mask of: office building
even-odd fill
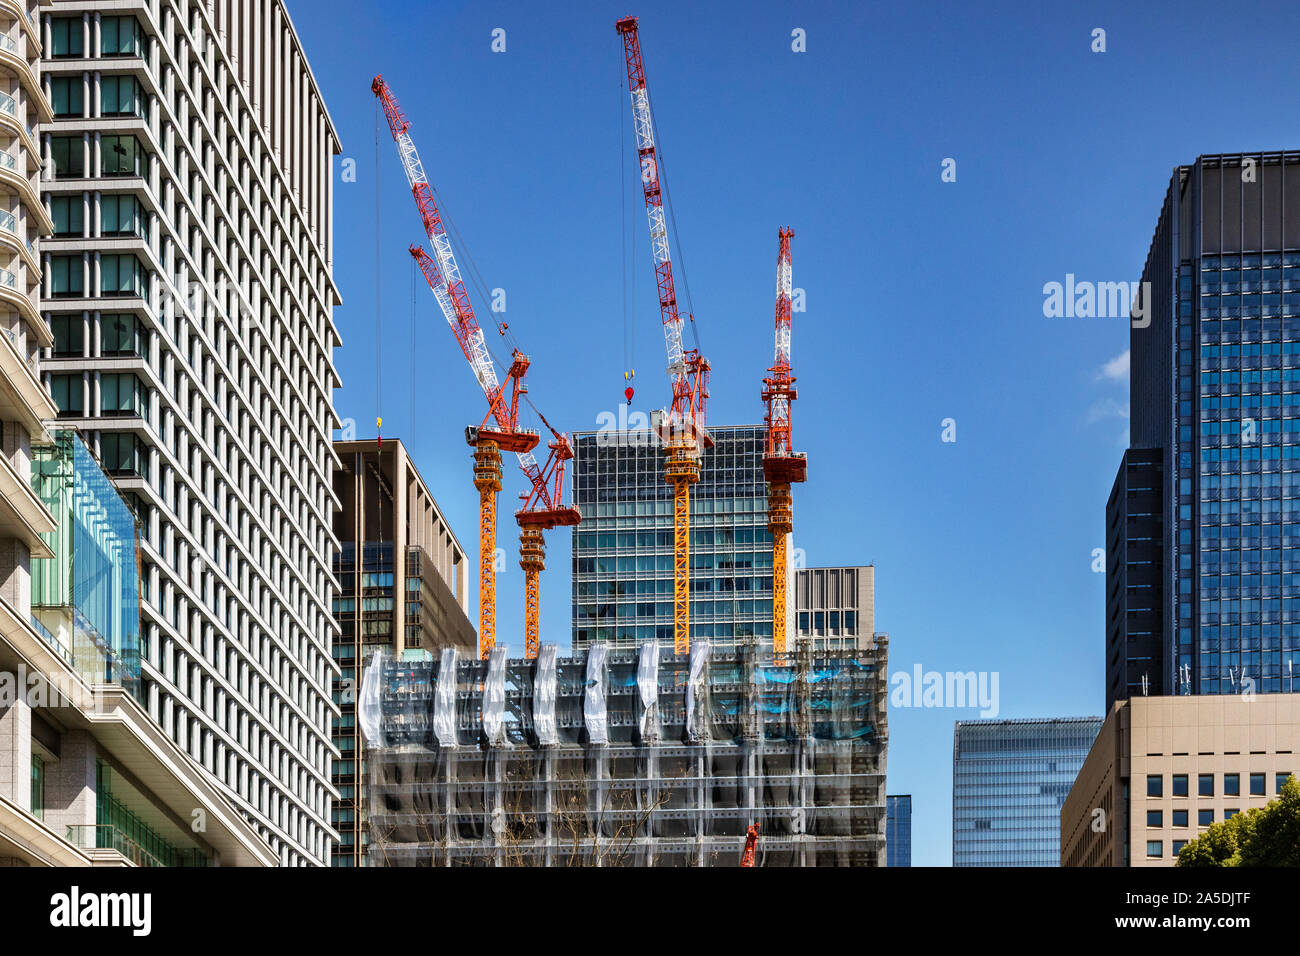
[[[911,867],[911,843],[912,799],[910,795],[887,795],[887,814],[886,835],[887,849],[887,867]]]
[[[1133,696],[1113,705],[1060,812],[1061,866],[1172,866],[1185,843],[1203,833],[1208,826],[1250,809],[1262,807],[1275,798],[1287,776],[1300,773],[1300,698],[1288,694],[1208,695]]]
[[[573,537],[573,648],[580,651],[597,642],[610,647],[633,647],[646,640],[673,642],[673,503],[670,485],[664,481],[664,452],[656,434],[647,429],[607,430],[574,434],[573,503],[584,516]],[[765,430],[760,425],[711,428],[714,445],[702,453],[701,479],[691,489],[691,635],[720,647],[751,641],[772,643],[772,542],[767,527],[767,494],[762,464]]]
[[[40,6],[42,80],[54,117],[40,129],[47,174],[41,186],[52,213],[53,238],[42,242],[42,309],[53,335],[42,369],[63,421],[79,429],[141,521],[141,695],[166,736],[207,770],[285,865],[325,865],[330,861],[334,701],[332,533],[336,373],[331,352],[340,342],[331,314],[339,299],[332,277],[332,159],[340,145],[282,0],[244,2],[67,0]]]
[[[1151,293],[1131,327],[1131,445],[1115,487],[1134,483],[1135,467],[1144,486],[1158,477],[1160,493],[1113,497],[1107,520],[1112,527],[1127,524],[1131,506],[1138,521],[1160,531],[1160,547],[1134,561],[1112,564],[1117,580],[1108,583],[1108,701],[1135,694],[1145,674],[1153,694],[1292,693],[1300,653],[1300,152],[1206,155],[1173,170],[1142,276]],[[1132,627],[1119,621],[1129,607],[1140,611]],[[1161,521],[1148,512],[1159,504]],[[1159,627],[1158,643],[1148,632]]]
[[[1168,683],[1163,666],[1164,613],[1163,600],[1163,471],[1161,453],[1154,449],[1128,449],[1125,454],[1108,502],[1106,514],[1106,586],[1107,590],[1106,651],[1106,697],[1108,710],[1117,700],[1135,696],[1165,694]]]
[[[1102,724],[1101,718],[1068,718],[958,721],[954,733],[953,808],[953,866],[1058,866],[1060,857],[1060,809]]]
[[[141,674],[136,520],[132,512],[75,431],[56,429],[31,448],[30,481],[21,497],[15,484],[4,492],[7,509],[28,509],[28,529],[44,528],[35,541],[5,540],[7,555],[20,547],[27,556],[21,578],[11,570],[0,599],[0,866],[271,866],[277,859],[271,847],[240,814],[207,772],[163,733],[146,711]],[[16,530],[12,512],[5,526],[6,535]]]
[[[332,852],[333,866],[362,866],[366,860],[365,795],[365,759],[363,741],[356,720],[356,694],[361,672],[379,649],[398,661],[428,659],[430,652],[453,646],[464,656],[473,656],[477,646],[475,631],[468,618],[468,587],[465,554],[400,440],[336,441],[334,449],[342,466],[334,472],[334,493],[341,506],[334,516],[334,533],[340,544],[332,563],[340,588],[332,606],[341,631],[333,650],[340,670],[335,681],[335,699],[341,710],[333,729],[333,740],[341,755],[333,767],[333,782],[340,795],[332,810],[332,822],[341,839]]]
[[[883,866],[886,835],[885,780],[888,737],[886,642],[866,652],[814,652],[806,645],[779,663],[755,646],[715,648],[696,640],[688,658],[649,642],[634,649],[612,649],[595,642],[580,656],[559,658],[554,644],[543,644],[536,660],[507,659],[501,644],[487,662],[445,648],[434,661],[385,660],[381,668],[368,668],[362,687],[363,714],[377,714],[370,727],[370,856],[377,865],[738,866],[750,823],[759,823],[758,866]]]
[[[874,565],[858,567],[800,569],[795,572],[795,591],[796,633],[798,641],[811,640],[815,650],[830,650],[864,648],[870,646],[875,629],[874,600]]]

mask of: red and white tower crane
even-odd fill
[[[433,254],[417,246],[409,247],[487,399],[489,411],[479,426],[466,429],[467,442],[475,449],[474,484],[480,495],[480,594],[479,639],[481,657],[488,657],[495,642],[495,609],[496,497],[501,489],[501,450],[515,452],[532,489],[522,496],[526,507],[516,514],[521,526],[521,565],[526,573],[526,642],[529,656],[536,656],[539,608],[538,572],[544,568],[544,547],[540,531],[556,526],[577,524],[581,517],[576,509],[561,505],[564,464],[571,457],[567,437],[555,432],[546,468],[539,466],[531,451],[539,444],[538,432],[519,427],[519,401],[528,392],[524,380],[530,359],[518,349],[513,349],[505,383],[499,380],[497,370],[478,323],[422,163],[409,132],[410,124],[393,94],[380,75],[374,78],[371,89],[382,105]],[[498,323],[498,332],[504,336],[505,328]]]
[[[791,407],[797,397],[791,359],[792,274],[791,251],[792,228],[779,228],[779,247],[776,280],[775,335],[774,362],[763,382],[764,386],[761,396],[766,405],[766,437],[763,461],[765,477],[768,483],[768,527],[773,539],[773,652],[779,657],[785,654],[787,646],[788,558],[788,539],[793,529],[791,484],[805,482],[807,470],[806,454],[794,452],[792,442]]]
[[[689,543],[690,539],[690,486],[699,480],[701,450],[713,444],[705,426],[705,405],[708,394],[709,364],[698,349],[686,349],[683,340],[684,321],[677,303],[664,201],[665,197],[656,148],[656,137],[638,34],[637,17],[625,17],[615,25],[623,40],[642,185],[649,224],[650,240],[667,355],[667,369],[673,401],[659,427],[666,455],[665,478],[674,490],[674,652],[681,654],[689,651],[690,625]]]

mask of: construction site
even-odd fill
[[[488,405],[482,421],[465,429],[478,505],[478,659],[426,634],[423,654],[361,646],[367,661],[355,714],[365,739],[366,860],[372,865],[824,866],[885,865],[886,641],[881,634],[865,650],[817,652],[790,638],[793,508],[791,487],[807,479],[807,457],[793,448],[791,414],[796,393],[791,354],[793,228],[778,227],[773,363],[760,381],[765,422],[758,437],[766,528],[759,539],[749,520],[734,533],[765,553],[714,563],[714,541],[733,542],[732,529],[713,525],[713,500],[693,532],[691,489],[701,481],[702,459],[716,444],[705,422],[711,365],[702,352],[688,284],[680,305],[673,263],[680,255],[635,16],[615,23],[626,69],[639,192],[644,202],[668,380],[667,405],[649,416],[649,433],[663,458],[662,478],[671,492],[671,511],[617,531],[565,502],[565,469],[575,456],[572,439],[543,416],[524,381],[532,362],[507,324],[491,314],[497,336],[489,341],[476,317],[471,289],[486,303],[488,286],[469,257],[468,287],[457,259],[458,232],[446,218],[411,135],[412,124],[381,75],[372,82],[429,244],[408,247]],[[615,599],[594,604],[596,641],[565,658],[540,640],[546,533],[560,527],[595,539],[663,541],[663,560],[640,552],[594,565],[580,586]],[[523,658],[511,659],[496,639],[498,497],[504,486],[503,452],[514,452],[525,481],[515,514],[524,584]],[[606,644],[608,617],[628,611],[615,598],[636,596],[665,623],[622,632],[622,646]],[[692,586],[721,596],[692,627]],[[717,625],[713,613],[767,615],[770,621]],[[628,359],[625,399],[632,404],[636,372]],[[711,549],[692,561],[692,539]],[[742,564],[755,580],[731,581]],[[693,571],[708,568],[713,575],[693,582]],[[744,453],[757,469],[758,448]],[[656,567],[672,579],[651,580]],[[498,356],[488,341],[510,348]]]
[[[465,659],[449,648],[432,661],[403,661],[380,655],[366,671],[357,711],[369,744],[370,866],[739,866],[749,849],[751,866],[883,866],[885,862],[885,785],[887,740],[887,642],[881,637],[870,654],[838,652],[813,657],[808,649],[779,661],[753,647],[712,652],[699,641],[685,657],[647,642],[635,651],[609,651],[597,644],[583,657],[559,658],[554,645],[543,645],[536,659],[510,659],[501,645],[486,660]]]

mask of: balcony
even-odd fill
[[[141,867],[207,867],[211,865],[209,858],[199,850],[175,850],[169,863],[146,850],[115,826],[107,824],[77,825],[67,827],[67,841],[84,852],[98,865],[121,865]]]
[[[16,216],[7,211],[0,209],[0,243],[11,248],[18,255],[22,258],[27,269],[33,274],[38,274],[40,270],[40,264],[36,257],[36,252],[34,246],[25,236]]]
[[[53,222],[28,174],[26,162],[14,156],[11,152],[0,150],[0,185],[8,187],[18,194],[37,233],[48,234],[53,231]],[[27,245],[32,249],[30,241]]]
[[[6,93],[0,92],[0,124],[8,127],[21,138],[24,145],[32,155],[40,155],[40,148],[36,141],[35,129],[34,125],[28,123],[26,117],[20,113],[17,102],[14,97]]]
[[[53,120],[53,113],[41,87],[38,76],[19,43],[6,34],[0,34],[0,67],[12,71],[18,78],[29,101],[34,104],[39,115],[38,122],[49,122]]]
[[[52,335],[30,296],[21,288],[16,274],[9,270],[0,268],[0,304],[8,304],[22,315],[32,329],[34,337],[41,347],[50,347],[53,343]]]

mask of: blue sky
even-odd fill
[[[506,289],[506,320],[533,360],[530,395],[557,428],[585,430],[624,401],[623,240],[633,238],[635,410],[666,402],[662,343],[632,153],[617,17],[636,15],[702,342],[713,365],[712,424],[761,422],[760,379],[771,358],[776,228],[792,225],[794,285],[806,291],[807,311],[794,315],[795,443],[809,454],[809,482],[796,490],[796,542],[812,565],[877,564],[877,628],[891,634],[890,669],[998,672],[1001,717],[1096,715],[1103,710],[1104,575],[1091,573],[1092,549],[1103,546],[1104,506],[1127,434],[1126,326],[1122,319],[1043,317],[1045,282],[1137,280],[1172,168],[1203,153],[1300,147],[1295,5],[1156,4],[1142,5],[925,4],[461,3],[288,1],[344,147],[336,165],[335,276],[341,290],[338,411],[370,436],[378,406],[386,436],[401,436],[472,557],[477,504],[462,428],[481,419],[485,405],[427,289],[416,288],[414,329],[409,244],[423,238],[391,141],[376,108],[369,80],[382,72],[400,98],[427,169],[488,286]],[[950,861],[952,722],[979,716],[971,709],[890,709],[889,792],[913,794],[915,864],[947,865]],[[568,535],[552,533],[542,590],[543,640],[570,643]],[[522,578],[513,559],[498,585],[498,632],[521,652]],[[499,543],[514,553],[513,523],[503,522]],[[1094,28],[1106,30],[1106,52],[1091,52]],[[491,52],[493,29],[505,29],[506,52]],[[956,182],[940,181],[944,159],[956,160]],[[945,418],[956,420],[956,442],[940,441]],[[791,51],[793,29],[806,31],[806,52]],[[341,182],[343,160],[355,161],[356,182]]]

